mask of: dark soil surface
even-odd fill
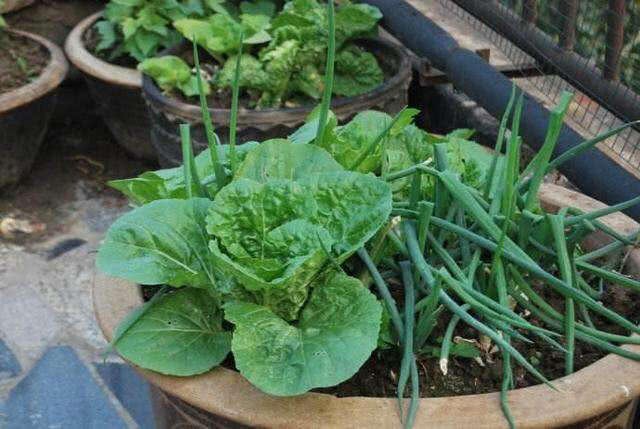
[[[89,204],[98,198],[105,207],[95,203],[95,211],[108,209],[116,213],[127,210],[129,202],[121,194],[106,185],[107,180],[136,176],[142,172],[158,167],[131,158],[117,145],[98,114],[97,109],[90,98],[86,87],[83,83],[76,85],[64,85],[59,88],[58,105],[54,114],[42,148],[30,173],[18,184],[0,189],[0,220],[9,217],[27,221],[31,224],[42,226],[27,234],[18,234],[11,241],[29,248],[47,240],[51,237],[67,233],[71,219],[78,215],[75,208],[80,204]],[[96,231],[102,231],[110,225],[95,225]],[[104,217],[94,213],[92,223]],[[114,220],[107,217],[109,223]]]
[[[439,366],[439,357],[419,357],[418,362],[418,369],[420,377],[420,397],[436,397],[486,393],[500,390],[502,378],[502,363],[501,354],[495,347],[489,347],[489,351],[483,351],[481,358],[484,366],[471,359],[450,356],[447,376],[442,373]],[[360,396],[371,397],[396,397],[396,388],[400,366],[401,352],[397,350],[377,350],[353,378],[337,386],[316,391],[328,393],[341,397]],[[564,353],[522,332],[535,342],[530,344],[515,340],[511,343],[550,380],[564,376]],[[601,299],[604,305],[625,316],[636,324],[640,322],[640,308],[635,297],[629,291],[616,286],[608,286]],[[579,370],[595,362],[607,354],[599,349],[577,340],[575,350],[575,371]],[[513,369],[516,389],[539,384],[539,381],[514,362]],[[605,320],[590,314],[597,328],[611,333],[626,334],[623,330]],[[557,295],[551,291],[538,288],[538,293],[559,311],[563,311],[564,305]],[[479,340],[477,333],[460,323],[454,334],[454,338],[459,337],[470,340]],[[438,326],[432,334],[432,338],[437,338],[442,336],[449,320],[441,319]],[[528,320],[535,325],[542,326],[541,322],[530,316]]]
[[[28,38],[7,33],[0,33],[0,69],[0,94],[16,89],[27,84],[39,76],[48,63],[50,56],[48,50],[36,42]]]

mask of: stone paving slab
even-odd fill
[[[0,341],[0,382],[17,376],[21,373],[21,368],[20,364],[10,348],[6,344],[1,338]]]
[[[150,397],[150,391],[149,384],[128,365],[119,363],[99,363],[95,365],[98,372],[104,381],[120,402],[139,426],[144,429],[151,429],[155,428],[155,423],[153,419],[153,412]]]
[[[9,429],[49,428],[71,429],[75,428],[110,429],[129,428],[127,417],[122,415],[99,384],[94,380],[92,374],[73,350],[67,346],[50,348],[24,379],[12,390],[8,399],[2,409],[5,421],[4,427],[0,422],[0,426]]]

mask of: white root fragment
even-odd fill
[[[444,375],[446,376],[448,372],[448,359],[440,359],[439,362],[440,369],[443,374]]]

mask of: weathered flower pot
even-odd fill
[[[18,10],[26,7],[34,3],[36,0],[5,0],[5,1],[2,7],[0,7],[0,13],[6,13]]]
[[[331,108],[341,122],[351,118],[360,111],[372,109],[394,114],[407,105],[407,91],[412,75],[410,59],[403,48],[387,40],[376,38],[360,40],[356,43],[376,56],[387,77],[385,82],[370,92],[358,96],[334,98]],[[194,152],[198,153],[207,147],[205,131],[202,122],[200,106],[196,103],[191,104],[165,95],[149,76],[143,76],[143,93],[147,103],[152,124],[151,136],[160,164],[165,167],[174,167],[181,163],[181,146],[178,128],[180,124],[187,123],[192,126],[191,130]],[[238,141],[262,141],[276,137],[284,137],[290,134],[302,124],[316,104],[301,107],[265,109],[256,110],[240,108],[237,121]],[[210,108],[211,116],[220,139],[224,141],[228,136],[230,117],[230,109]],[[163,52],[159,55],[179,55],[190,49],[190,45],[184,43]]]
[[[396,398],[347,397],[339,398],[326,394],[310,393],[295,397],[278,397],[266,395],[253,386],[237,372],[220,367],[202,375],[184,378],[168,376],[140,369],[140,373],[154,385],[154,400],[159,427],[216,427],[227,428],[250,427],[290,428],[395,428],[400,427]],[[607,356],[569,376],[554,380],[557,392],[542,384],[509,392],[510,407],[518,428],[628,428],[630,424],[632,404],[640,393],[640,363],[614,355]],[[416,421],[415,428],[497,428],[507,426],[500,408],[499,392],[486,394],[422,399]],[[115,328],[128,312],[143,302],[139,289],[129,282],[98,275],[94,284],[93,297],[97,319],[107,339],[111,339]],[[589,212],[605,205],[579,193],[553,185],[543,185],[539,196],[546,210],[553,211],[565,206],[573,206]],[[602,220],[611,227],[626,234],[638,229],[638,224],[623,214],[613,214]],[[627,273],[640,278],[640,249],[631,252],[627,262]],[[588,239],[587,247],[600,247],[608,241],[603,235],[594,234]],[[639,353],[640,346],[624,346]]]
[[[68,70],[68,65],[61,49],[49,41],[39,36],[26,32],[5,29],[11,34],[33,40],[46,49],[49,55],[49,61],[38,78],[19,88],[0,94],[0,187],[17,182],[29,171],[36,157],[45,136],[56,101],[56,90],[64,78]]]
[[[149,133],[150,123],[147,116],[145,104],[141,94],[142,78],[141,74],[135,69],[123,67],[108,63],[90,53],[85,46],[84,35],[101,16],[102,12],[98,12],[88,17],[79,23],[68,36],[65,45],[65,50],[71,63],[83,73],[93,99],[99,108],[101,116],[118,143],[134,156],[145,159],[155,161],[155,153],[150,142]]]

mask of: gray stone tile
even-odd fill
[[[12,390],[6,403],[0,410],[5,416],[5,429],[27,429],[31,428],[70,429],[78,428],[103,429],[127,428],[127,424],[121,416],[105,391],[97,384],[89,370],[70,347],[63,346],[50,348],[24,379]]]
[[[20,374],[21,370],[20,364],[10,348],[6,344],[1,338],[0,341],[0,381],[6,380],[6,379],[14,377]]]
[[[148,383],[134,370],[129,365],[117,363],[100,363],[95,365],[98,372],[104,381],[138,425],[143,429],[151,429],[155,428],[153,416],[153,411],[150,396],[150,391]]]
[[[47,302],[43,300],[38,292],[29,286],[25,285],[16,285],[3,290],[0,302],[0,331],[10,344],[15,347],[14,351],[17,355],[26,354],[30,357],[38,357],[45,348],[54,339],[60,328],[57,313],[50,308]]]
[[[0,333],[14,348],[14,353],[20,358],[27,358],[34,361],[55,337],[60,328],[57,315],[41,297],[39,293],[27,284],[15,284],[10,287],[2,290],[2,299],[0,299]]]

